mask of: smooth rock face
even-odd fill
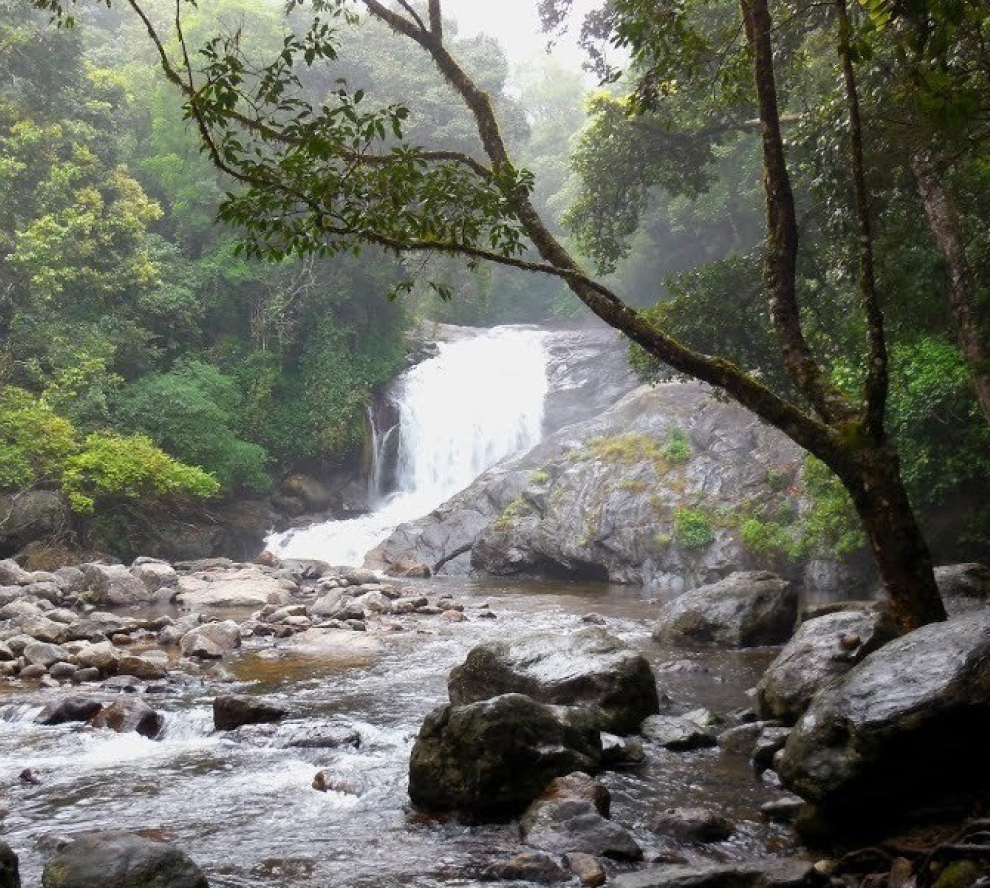
[[[990,613],[982,612],[954,620],[925,626],[882,647],[841,678],[818,693],[789,736],[777,769],[785,786],[815,805],[817,817],[804,818],[806,836],[818,829],[820,836],[868,834],[879,823],[890,829],[893,816],[899,813],[907,817],[928,807],[965,806],[990,790],[990,758],[986,753],[986,739],[990,734]]]
[[[184,853],[169,845],[120,831],[107,831],[80,836],[49,860],[44,869],[42,879],[43,888],[166,888],[208,888],[207,879],[198,866]]]
[[[807,708],[814,694],[828,682],[847,672],[868,655],[896,637],[897,628],[885,607],[877,605],[824,615],[804,622],[769,667],[757,686],[757,703],[761,717],[793,724]]]
[[[709,643],[736,648],[778,644],[790,639],[797,617],[797,592],[788,582],[767,571],[737,572],[717,583],[687,592],[664,606],[653,635],[658,641],[670,643]]]
[[[464,663],[452,669],[448,679],[448,691],[452,705],[462,705],[508,693],[522,693],[544,703],[589,706],[599,712],[601,729],[620,734],[634,733],[645,718],[659,711],[659,700],[655,678],[647,659],[601,628],[589,628],[571,635],[538,634],[517,639],[486,642],[471,649]]]
[[[199,611],[209,610],[210,608],[247,607],[261,608],[267,604],[288,604],[296,585],[273,576],[258,566],[250,565],[239,569],[219,571],[204,570],[178,577],[176,600],[185,607]]]
[[[754,559],[742,544],[738,529],[710,519],[718,511],[738,512],[742,503],[757,504],[771,514],[795,510],[797,503],[792,487],[799,485],[800,452],[781,433],[761,424],[739,406],[716,401],[705,387],[696,384],[672,383],[635,389],[596,418],[563,428],[524,455],[501,462],[427,517],[399,527],[372,556],[384,566],[402,559],[424,562],[440,574],[465,574],[473,570],[500,575],[610,579],[677,593],[753,566]],[[711,539],[684,540],[677,527],[687,510],[709,517]],[[675,432],[686,437],[689,453],[669,460],[664,451]]]
[[[409,793],[414,804],[432,810],[457,809],[484,816],[504,816],[518,813],[543,790],[552,779],[576,771],[596,771],[602,758],[600,733],[594,720],[581,708],[553,707],[520,694],[509,694],[462,706],[444,705],[426,717],[410,756]]]

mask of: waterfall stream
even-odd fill
[[[498,327],[439,345],[439,354],[411,368],[398,379],[392,395],[399,411],[397,489],[383,498],[374,512],[354,519],[331,521],[272,535],[267,542],[269,549],[281,558],[314,558],[334,564],[361,564],[366,553],[385,538],[398,524],[427,514],[471,482],[486,469],[511,454],[528,450],[542,439],[544,400],[548,389],[544,332],[532,328]],[[383,441],[395,431],[390,430],[381,436]]]

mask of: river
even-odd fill
[[[146,699],[167,716],[160,740],[70,725],[47,727],[32,722],[44,703],[66,695],[64,690],[29,690],[9,684],[0,687],[0,784],[6,788],[2,836],[20,855],[25,886],[40,884],[39,869],[58,836],[89,829],[124,828],[171,839],[203,867],[213,888],[475,885],[487,864],[520,850],[516,825],[474,826],[451,819],[424,817],[410,807],[407,794],[407,759],[423,716],[446,700],[445,676],[479,640],[536,631],[571,632],[585,626],[580,617],[592,610],[605,616],[609,630],[647,653],[677,713],[701,706],[724,713],[750,704],[747,694],[769,659],[769,651],[668,650],[649,640],[650,621],[657,605],[630,587],[421,580],[431,594],[447,589],[465,605],[468,622],[446,625],[425,616],[401,632],[384,635],[381,654],[351,662],[274,656],[248,641],[238,654],[204,674],[176,662],[171,681],[154,687]],[[733,839],[710,846],[683,849],[689,859],[735,859],[789,851],[789,831],[762,822],[757,806],[780,794],[756,780],[745,757],[715,750],[673,753],[647,744],[648,763],[634,770],[605,773],[603,780],[613,794],[613,818],[631,827],[650,860],[666,846],[649,828],[651,813],[670,806],[708,806],[727,814],[738,826]],[[234,737],[212,730],[212,696],[231,692],[259,694],[289,706],[292,716],[278,728],[241,729]],[[292,739],[326,732],[332,726],[359,732],[358,748],[314,749],[287,746]],[[326,770],[354,792],[318,792],[310,786],[318,770]],[[17,776],[28,767],[41,784],[23,785]],[[482,604],[487,604],[498,619],[478,619]]]

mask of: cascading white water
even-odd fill
[[[398,524],[427,514],[505,456],[529,449],[541,440],[544,400],[547,390],[545,334],[537,330],[515,327],[501,327],[439,345],[439,354],[411,368],[400,379],[395,395],[400,414],[397,489],[376,511],[356,519],[327,522],[272,536],[267,541],[269,549],[282,558],[314,558],[334,564],[361,564],[366,553],[385,538]]]

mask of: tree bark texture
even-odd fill
[[[979,406],[986,420],[990,424],[990,356],[984,343],[974,303],[974,277],[966,255],[958,213],[950,194],[943,181],[943,173],[929,155],[918,151],[912,158],[911,164],[935,244],[944,261],[947,275],[947,295],[956,329],[958,344],[967,362]]]

